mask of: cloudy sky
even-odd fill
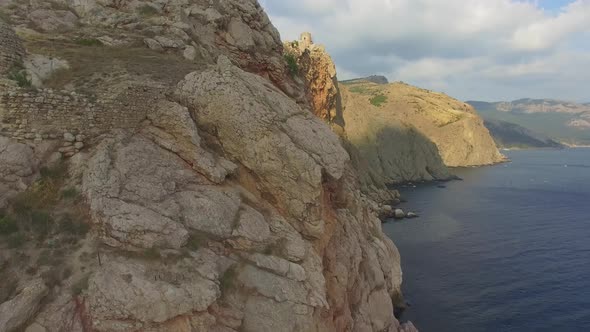
[[[461,100],[511,100],[525,97],[540,98],[552,98],[590,102],[590,0],[343,0],[260,0],[284,40],[296,39],[302,31],[311,31],[316,43],[324,44],[336,63],[340,80],[374,74],[386,75],[391,81],[402,81],[422,87],[444,92]]]

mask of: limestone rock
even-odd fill
[[[163,101],[151,110],[148,114],[152,126],[147,127],[145,131],[157,144],[166,149],[175,153],[192,165],[193,168],[215,183],[222,183],[228,175],[235,171],[236,166],[224,158],[216,157],[211,153],[205,149],[201,147],[201,139],[196,126],[189,113],[188,109],[175,103]]]
[[[349,157],[340,144],[336,135],[324,129],[321,121],[303,110],[292,100],[287,97],[259,76],[247,73],[232,65],[228,58],[220,57],[217,67],[201,73],[190,73],[178,86],[176,94],[178,100],[192,111],[205,129],[215,127],[217,136],[227,153],[260,177],[259,190],[272,192],[282,206],[303,223],[305,233],[312,236],[319,236],[323,231],[323,223],[321,219],[318,201],[323,174],[334,179],[339,179],[342,175],[345,164]],[[276,155],[284,156],[276,159],[271,157]]]
[[[231,41],[230,44],[235,44],[239,49],[244,50],[248,50],[254,46],[255,44],[252,34],[253,34],[252,30],[243,21],[238,18],[232,18],[228,26],[228,32],[231,37],[229,40]]]
[[[313,106],[314,112],[317,116],[326,121],[344,128],[344,121],[342,113],[342,105],[335,65],[330,56],[321,45],[314,44],[309,33],[303,33],[299,41],[293,42],[286,42],[284,45],[286,54],[290,54],[296,58],[299,69],[305,81],[305,86]]]
[[[154,39],[162,48],[167,49],[175,49],[184,48],[184,45],[185,46],[183,41],[177,38],[174,38],[162,36],[156,36]]]
[[[230,237],[233,231],[234,221],[238,213],[240,205],[240,200],[238,196],[231,192],[225,192],[214,187],[208,188],[203,186],[200,190],[192,192],[182,192],[178,194],[177,201],[181,208],[181,213],[186,227],[205,232],[224,238]]]
[[[45,285],[42,279],[35,279],[23,288],[23,290],[12,299],[4,303],[0,304],[0,330],[9,332],[16,331],[32,317],[36,314],[42,300],[48,292],[48,289]]]
[[[136,205],[126,203],[118,200],[104,199],[101,203],[103,207],[104,218],[105,242],[110,245],[118,247],[126,247],[151,248],[155,247],[170,248],[180,248],[188,240],[188,232],[183,226],[171,219],[161,215],[147,208]]]
[[[406,216],[403,210],[401,209],[395,209],[394,214],[394,218],[398,219],[402,219],[406,217]]]
[[[75,136],[72,134],[68,132],[65,132],[63,136],[65,142],[75,142],[76,140]]]
[[[260,296],[250,296],[247,300],[244,310],[246,314],[244,316],[243,329],[246,331],[269,332],[282,331],[312,331],[312,322],[310,318],[313,310],[309,307],[302,304],[294,304],[286,302],[278,302],[266,299]]]
[[[43,81],[49,78],[54,72],[61,70],[65,70],[69,69],[69,65],[67,61],[61,59],[48,57],[43,55],[28,55],[25,61],[24,65],[27,71],[31,78],[31,82],[33,86],[37,87],[41,87],[43,85]]]
[[[146,38],[145,37],[144,42],[148,48],[149,48],[156,51],[162,51],[163,49],[162,45],[157,41],[154,39],[150,38]]]
[[[187,46],[184,51],[183,54],[184,58],[188,60],[195,60],[195,59],[197,56],[197,51],[195,47],[193,46]]]
[[[36,323],[35,323],[31,325],[26,328],[25,332],[45,332],[47,331],[46,328]]]
[[[116,71],[106,73],[100,65],[90,77],[69,82],[67,89],[90,88],[97,98],[84,103],[82,118],[100,115],[102,106],[115,100],[122,117],[99,119],[105,126],[61,128],[47,134],[41,130],[24,132],[22,137],[59,139],[64,156],[76,155],[67,162],[71,177],[65,181],[79,184],[92,221],[92,236],[99,240],[100,260],[87,269],[89,285],[82,296],[72,299],[69,287],[61,287],[32,321],[50,331],[72,330],[165,332],[214,331],[398,331],[399,325],[392,312],[392,298],[400,298],[401,274],[399,253],[391,241],[384,236],[375,212],[380,205],[360,192],[358,176],[339,137],[311,111],[301,80],[288,74],[278,33],[256,0],[193,1],[155,1],[57,0],[55,5],[35,0],[18,14],[66,4],[79,15],[82,36],[117,36],[134,46],[146,36],[155,36],[145,41],[164,53],[133,47],[130,59],[121,59],[125,45],[104,48],[105,53],[114,51]],[[320,81],[335,81],[335,73],[326,58],[318,62]],[[317,102],[330,109],[335,99],[331,91],[320,91]],[[69,106],[90,96],[73,92],[64,97]],[[194,61],[184,61],[181,56],[190,44],[198,54]],[[22,98],[35,100],[36,93],[54,95],[45,90],[23,94]],[[158,9],[151,14],[140,12],[144,4]],[[125,124],[112,130],[108,125],[122,119]],[[82,59],[66,56],[73,68]],[[393,200],[396,194],[380,192],[378,196]],[[169,93],[169,88],[183,75],[187,76]],[[40,41],[46,42],[53,34],[39,34]],[[35,159],[27,163],[34,178]],[[63,143],[56,133],[70,132]],[[147,67],[146,63],[171,66]],[[72,119],[81,116],[73,110]]]
[[[38,162],[37,158],[32,148],[27,145],[20,143],[5,137],[0,136],[0,208],[5,207],[8,200],[17,194],[27,189],[34,179]]]
[[[101,318],[94,320],[95,326],[98,330],[106,329],[110,323],[132,319],[144,323],[161,323],[178,316],[196,311],[205,311],[220,295],[219,287],[214,281],[204,278],[190,266],[195,262],[187,261],[178,263],[173,268],[162,265],[148,267],[143,264],[121,258],[112,257],[89,281],[89,304],[94,316]]]
[[[251,207],[245,206],[240,213],[237,227],[233,232],[233,236],[241,237],[253,242],[262,243],[269,239],[271,235],[270,229],[263,215]]]
[[[62,31],[67,30],[71,30],[75,28],[78,21],[78,19],[76,15],[70,11],[64,10],[59,10],[37,9],[30,13],[30,19],[34,26],[40,30],[44,32]]]

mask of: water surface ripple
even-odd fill
[[[417,212],[422,216],[418,219],[384,224],[384,230],[394,241],[400,250],[404,275],[403,291],[411,305],[402,318],[412,320],[422,332],[469,331],[590,331],[590,165],[590,149],[512,151],[507,153],[512,163],[476,169],[463,169],[455,171],[465,180],[448,183],[444,189],[433,185],[400,189],[407,200],[403,207]]]

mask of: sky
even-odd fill
[[[443,92],[462,100],[498,101],[525,98],[550,98],[590,103],[590,0],[259,0],[284,40],[295,40],[303,30],[311,32],[315,43],[324,45],[336,63],[339,80],[378,74],[386,76],[390,81],[401,81],[421,87]]]

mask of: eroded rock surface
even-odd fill
[[[310,97],[314,113],[320,118],[339,127],[344,127],[344,121],[342,113],[342,105],[335,65],[330,56],[322,45],[314,44],[310,33],[303,33],[298,41],[288,42],[284,44],[286,54],[296,60],[298,72],[301,73],[305,82],[306,91]]]
[[[15,297],[10,300],[0,304],[0,330],[9,332],[16,331],[20,328],[37,313],[43,299],[48,294],[48,289],[42,279],[37,279],[26,285]]]
[[[38,20],[35,37],[25,43],[42,52],[59,30],[66,38],[60,41],[71,70],[49,82],[66,88],[84,86],[91,106],[111,103],[114,97],[121,117],[135,119],[127,125],[104,131],[67,132],[46,140],[69,146],[84,142],[78,152],[67,160],[69,183],[79,189],[81,201],[87,202],[92,229],[84,256],[88,263],[84,272],[69,278],[66,284],[53,286],[38,315],[26,318],[30,329],[96,331],[396,331],[401,328],[393,313],[394,299],[399,299],[402,277],[397,249],[381,230],[373,202],[360,192],[358,175],[339,137],[310,109],[302,83],[288,73],[278,33],[256,0],[206,1],[68,1],[28,5],[15,4],[10,11],[22,25]],[[17,174],[16,184],[34,176],[36,166],[37,149],[28,152],[29,144],[0,141],[7,177]],[[56,11],[76,12],[82,41],[64,24],[53,24]],[[84,54],[86,63],[97,64],[91,73],[85,72],[76,54]],[[74,119],[86,114],[86,108],[72,111]],[[111,46],[99,45],[93,40],[107,40]],[[39,10],[52,12],[44,17],[34,12]],[[7,152],[17,149],[20,159]],[[325,80],[335,80],[330,72]],[[77,92],[70,98],[78,100]]]
[[[295,223],[306,235],[320,237],[324,230],[320,204],[321,186],[324,176],[338,180],[342,175],[348,155],[340,144],[336,135],[326,129],[322,121],[301,108],[293,101],[287,98],[261,77],[243,71],[236,67],[225,57],[221,57],[216,68],[202,73],[194,73],[187,76],[179,85],[177,91],[177,98],[194,112],[198,122],[207,130],[214,131],[225,150],[258,176],[257,189],[262,192],[272,193],[278,204],[302,223]]]
[[[37,170],[38,160],[34,152],[33,148],[25,144],[17,142],[8,138],[0,136],[0,208],[5,207],[8,199],[25,190],[30,185],[33,180]]]

